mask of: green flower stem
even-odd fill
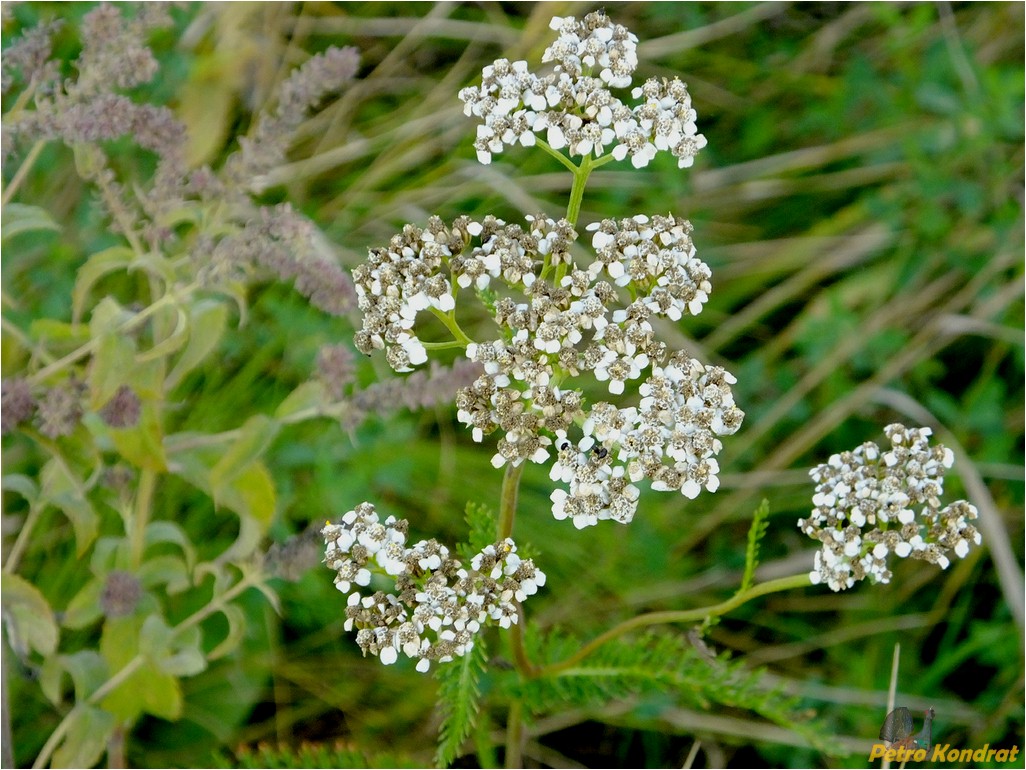
[[[574,174],[577,173],[578,167],[570,160],[566,156],[554,149],[543,140],[536,137],[536,145],[558,161]]]
[[[133,569],[138,569],[141,564],[145,545],[145,533],[151,513],[152,503],[157,477],[155,472],[148,469],[141,470],[136,496],[135,508],[131,524],[131,563]]]
[[[38,501],[31,505],[25,520],[3,566],[3,574],[13,574],[16,570],[22,556],[29,543],[30,536],[43,511],[46,506]]]
[[[96,704],[123,684],[149,660],[147,655],[139,652],[127,664],[100,686],[87,698],[77,703],[64,717],[47,740],[33,764],[34,769],[45,767],[59,744],[66,734],[77,712],[87,706]],[[260,573],[255,571],[245,575],[233,586],[222,595],[213,597],[209,603],[175,626],[172,633],[172,639],[180,633],[200,623],[212,614],[218,611],[242,592],[260,581]]]
[[[535,676],[537,669],[530,661],[527,655],[524,640],[524,628],[526,624],[526,616],[520,602],[515,602],[518,615],[518,622],[510,626],[510,642],[516,668],[523,677],[530,678]]]
[[[47,142],[44,140],[38,140],[31,148],[19,167],[11,182],[3,192],[2,201],[2,205],[6,206],[10,201],[30,171]]]
[[[525,462],[521,462],[519,465],[507,464],[502,486],[498,527],[498,537],[500,541],[511,536],[514,524],[518,495],[519,484],[524,468]]]
[[[121,334],[129,332],[169,305],[175,304],[189,295],[199,287],[199,283],[192,283],[176,291],[170,291],[151,304],[110,331],[114,334]],[[93,353],[101,342],[101,338],[93,338],[75,350],[41,369],[27,379],[30,384],[39,385],[49,377],[81,359]]]
[[[566,218],[575,228],[579,216],[587,181],[595,165],[590,154],[583,157],[580,166],[575,168],[573,181]]]
[[[759,584],[721,603],[702,608],[680,611],[663,611],[643,614],[630,619],[608,630],[585,645],[575,654],[564,660],[535,670],[534,676],[539,677],[552,676],[575,666],[604,644],[634,629],[661,624],[698,622],[710,617],[721,616],[755,598],[768,594],[812,585],[808,573],[804,573]]]
[[[446,342],[422,342],[422,344],[426,350],[441,350],[458,348],[465,349],[466,347],[466,343],[456,340]]]
[[[517,698],[511,703],[507,719],[506,731],[507,735],[505,757],[505,768],[522,768],[523,716],[523,703]]]
[[[473,341],[461,328],[455,319],[455,312],[446,313],[432,306],[430,310],[446,327],[454,336],[455,340],[465,346],[473,343]]]

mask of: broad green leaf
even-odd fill
[[[135,365],[135,346],[127,335],[112,333],[103,333],[98,337],[97,346],[89,367],[90,403],[94,410],[102,408],[115,394],[122,385],[129,384]]]
[[[155,663],[147,661],[121,685],[103,699],[102,706],[124,721],[134,721],[142,712],[173,720],[180,716],[182,707],[181,689],[176,678],[160,671]],[[143,621],[136,616],[123,618],[110,618],[105,622],[100,642],[100,652],[106,660],[111,672],[115,674],[131,661],[140,651],[140,637]]]
[[[227,327],[228,307],[222,301],[210,300],[202,300],[194,305],[190,311],[189,336],[188,342],[167,378],[165,386],[169,391],[179,383],[187,373],[200,364],[218,345]]]
[[[173,630],[159,614],[152,614],[145,618],[139,633],[139,652],[146,655],[156,661],[167,655],[171,647],[173,639]]]
[[[2,580],[2,591],[0,595],[12,647],[23,654],[30,649],[34,650],[45,656],[51,655],[56,649],[59,635],[59,631],[53,612],[43,594],[33,585],[16,574],[4,574]]]
[[[90,560],[90,570],[97,575],[104,574],[114,569],[125,569],[128,564],[128,543],[124,537],[105,536],[100,538],[97,542]]]
[[[166,593],[170,595],[178,594],[187,589],[192,585],[187,565],[179,556],[171,555],[163,555],[148,558],[140,565],[138,576],[144,588],[148,589],[163,586]]]
[[[72,347],[77,347],[89,341],[90,335],[88,327],[82,324],[72,324],[46,318],[33,320],[29,326],[29,335],[32,340],[41,344],[54,343],[59,343],[63,346]]]
[[[168,654],[157,661],[157,666],[163,673],[179,677],[194,676],[207,668],[207,662],[202,650],[202,634],[198,626],[194,626],[176,635],[173,647]]]
[[[72,654],[61,656],[62,665],[72,678],[75,690],[75,699],[80,702],[91,696],[109,677],[109,668],[103,657],[95,650],[83,650]]]
[[[63,699],[63,678],[65,672],[60,660],[61,656],[51,655],[45,659],[39,671],[38,681],[43,694],[52,705],[59,705]]]
[[[234,605],[229,604],[221,607],[220,610],[227,620],[229,628],[226,636],[207,656],[208,661],[212,661],[231,653],[239,644],[244,636],[245,626],[245,616],[241,609]]]
[[[148,252],[136,257],[133,263],[133,269],[141,269],[150,274],[160,279],[168,286],[173,285],[177,276],[176,276],[173,264],[169,259],[159,252]]]
[[[154,521],[147,526],[144,538],[145,548],[161,543],[169,543],[179,546],[184,556],[189,569],[194,566],[196,558],[195,549],[188,536],[178,524],[168,521]]]
[[[289,417],[297,413],[320,407],[326,403],[326,395],[323,383],[316,381],[307,381],[298,386],[284,399],[275,412],[275,418],[282,419]]]
[[[149,350],[139,354],[138,358],[139,362],[153,361],[173,354],[183,347],[187,342],[189,329],[188,316],[184,309],[178,307],[175,327],[167,337]]]
[[[61,626],[72,629],[79,629],[91,625],[102,617],[102,611],[100,599],[105,581],[99,578],[92,578],[78,591],[68,604],[61,618]]]
[[[115,716],[103,709],[92,706],[79,704],[68,717],[69,724],[63,741],[53,754],[52,766],[56,768],[86,768],[95,766],[104,752],[116,726]]]
[[[163,430],[161,420],[162,415],[159,405],[150,400],[142,404],[138,422],[129,428],[109,430],[110,438],[120,455],[137,467],[157,472],[166,472],[167,462],[163,444]]]
[[[87,500],[80,480],[73,477],[64,464],[58,458],[53,458],[46,463],[41,472],[42,499],[63,511],[70,520],[75,533],[77,554],[81,556],[93,542],[98,532],[99,517],[94,510],[92,504]]]
[[[102,299],[95,307],[90,317],[89,330],[92,337],[98,338],[104,335],[116,333],[119,326],[131,318],[132,314],[122,308],[112,297],[108,296]]]
[[[217,504],[231,510],[240,516],[240,535],[229,551],[221,555],[222,560],[240,559],[252,553],[272,521],[276,505],[276,494],[272,478],[262,462],[252,462],[230,482],[220,487]],[[196,447],[185,451],[172,453],[169,462],[169,470],[208,494],[212,494],[212,487],[208,468],[217,461],[218,454],[216,448],[206,447]],[[198,565],[195,579],[200,577]]]
[[[226,487],[222,489],[221,500],[222,504],[240,515],[240,531],[237,539],[221,558],[228,561],[243,559],[251,555],[266,533],[274,515],[276,503],[276,494],[272,479],[264,464],[254,461],[242,474],[238,476]]]
[[[48,211],[36,206],[17,203],[10,203],[2,207],[2,241],[6,242],[21,233],[40,230],[50,230],[59,231],[61,228]]]
[[[92,287],[105,275],[112,272],[128,270],[134,257],[134,252],[126,246],[115,246],[93,254],[78,270],[75,284],[72,294],[72,320],[77,323],[81,320],[84,309],[85,302]]]
[[[27,476],[20,474],[6,474],[0,480],[0,486],[4,490],[13,491],[19,494],[28,501],[30,505],[34,504],[37,500],[39,495],[39,490],[34,480]]]
[[[252,463],[260,458],[277,433],[279,426],[275,421],[264,415],[255,415],[247,420],[240,430],[239,435],[210,472],[210,483],[215,501],[219,502],[222,495],[228,485],[251,467]]]

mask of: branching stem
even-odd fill
[[[691,610],[653,612],[640,615],[623,622],[601,634],[565,660],[535,669],[533,676],[538,677],[551,676],[572,668],[585,659],[604,644],[635,629],[649,626],[676,623],[698,622],[710,617],[723,615],[749,601],[763,595],[812,585],[808,573],[804,573],[759,584],[721,603]]]

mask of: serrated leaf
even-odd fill
[[[251,467],[253,463],[261,457],[277,433],[279,426],[277,422],[264,415],[254,415],[248,419],[240,429],[239,435],[210,472],[210,484],[215,501],[220,501],[221,494],[228,485]]]
[[[308,381],[301,384],[284,399],[275,412],[275,418],[284,419],[294,414],[319,407],[326,403],[326,396],[323,383],[316,381]]]
[[[237,539],[220,558],[227,561],[244,559],[251,555],[266,533],[272,521],[276,505],[276,493],[272,478],[263,463],[253,461],[246,470],[221,491],[221,503],[240,515],[240,531]]]
[[[68,725],[64,739],[52,756],[52,767],[75,768],[86,768],[95,766],[105,750],[116,726],[115,716],[101,708],[79,704],[68,717]]]
[[[59,631],[54,614],[43,594],[35,586],[16,574],[4,574],[2,578],[2,590],[0,594],[10,642],[13,649],[21,654],[26,654],[31,649],[45,656],[51,655],[56,649],[59,636]]]
[[[102,610],[100,599],[103,589],[104,581],[98,578],[92,578],[78,591],[68,604],[61,618],[61,625],[70,629],[79,629],[91,625],[102,617]]]
[[[164,383],[168,391],[180,383],[184,376],[198,365],[216,348],[224,334],[227,324],[228,308],[223,302],[214,300],[203,300],[198,302],[190,309],[189,340]]]
[[[9,203],[2,207],[2,241],[5,242],[24,232],[43,230],[60,231],[60,226],[52,217],[48,211],[37,206],[17,203]]]
[[[81,556],[93,542],[98,532],[99,518],[92,505],[86,498],[80,480],[73,477],[63,463],[54,458],[47,462],[40,474],[42,499],[63,511],[70,521],[75,533],[77,555]]]
[[[134,257],[134,252],[126,246],[115,246],[93,254],[77,271],[76,281],[72,293],[72,320],[76,323],[81,320],[84,309],[85,302],[92,287],[104,276],[109,273],[128,269]]]
[[[442,716],[436,760],[439,767],[445,768],[458,756],[460,748],[473,729],[478,714],[479,682],[487,657],[483,637],[479,636],[469,651],[451,663],[439,664],[435,676],[439,680],[438,701]]]

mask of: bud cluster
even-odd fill
[[[977,508],[963,500],[941,507],[944,473],[953,465],[954,453],[941,445],[929,446],[930,428],[909,429],[899,424],[890,424],[884,431],[892,446],[886,451],[869,441],[851,451],[836,454],[809,472],[816,484],[811,517],[798,521],[800,530],[823,544],[810,577],[813,583],[826,583],[836,592],[853,586],[855,582],[870,577],[876,584],[889,582],[891,575],[886,559],[892,553],[901,558],[909,557],[948,567],[948,552],[964,559],[972,544],[981,544],[981,535],[970,522],[977,518]]]
[[[692,166],[696,153],[707,144],[705,137],[697,132],[696,117],[686,85],[680,79],[650,79],[629,92],[634,104],[626,104],[609,89],[630,89],[637,66],[637,37],[598,10],[579,20],[572,17],[554,17],[549,26],[559,34],[557,40],[544,51],[543,62],[556,62],[551,72],[541,77],[529,71],[527,62],[500,59],[483,69],[481,86],[462,89],[459,94],[466,115],[480,118],[475,145],[479,162],[490,163],[492,155],[515,143],[531,147],[541,135],[553,150],[566,149],[571,156],[602,156],[609,147],[616,161],[630,156],[633,167],[645,167],[659,151],[670,151],[678,160],[678,167]]]
[[[545,584],[545,575],[528,559],[522,561],[511,538],[490,545],[473,557],[469,571],[433,538],[406,547],[409,522],[390,516],[382,523],[373,505],[365,502],[343,516],[340,524],[327,524],[322,531],[326,546],[325,564],[336,573],[335,586],[347,596],[345,630],[357,629],[357,642],[365,654],[377,655],[385,665],[396,662],[400,653],[417,660],[417,671],[428,671],[431,661],[448,662],[472,649],[477,632],[490,623],[507,629],[520,618],[515,602],[525,600]],[[369,591],[376,575],[393,581],[392,591]]]

